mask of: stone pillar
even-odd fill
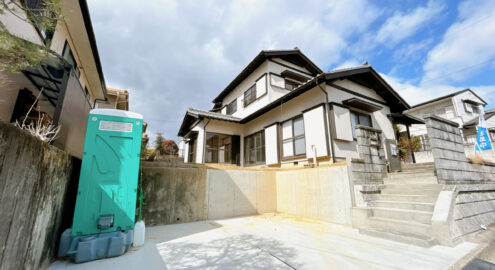
[[[358,148],[360,158],[351,160],[352,181],[354,185],[356,202],[356,206],[364,206],[367,201],[376,199],[380,192],[380,187],[383,182],[383,178],[386,177],[387,172],[385,154],[383,146],[383,139],[381,130],[359,125],[356,125],[356,129]]]
[[[439,183],[446,184],[458,184],[462,183],[471,184],[495,180],[495,168],[494,164],[472,164],[466,157],[464,150],[462,137],[457,123],[437,116],[432,115],[425,118],[425,122],[427,130],[437,175]]]

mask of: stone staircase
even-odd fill
[[[423,163],[421,164],[409,164],[404,167],[402,172],[396,173],[389,173],[387,178],[384,179],[384,184],[377,200],[367,202],[368,218],[366,227],[360,228],[361,233],[407,243],[426,247],[434,245],[436,241],[431,235],[431,220],[435,203],[439,193],[442,189],[442,185],[438,184],[433,163]]]

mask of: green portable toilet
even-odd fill
[[[140,114],[121,110],[109,109],[92,109],[89,114],[87,125],[78,190],[72,227],[62,235],[59,251],[59,256],[69,255],[77,262],[87,261],[100,258],[120,255],[128,249],[132,241],[132,231],[134,227],[142,131],[143,120]]]

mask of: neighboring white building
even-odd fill
[[[214,108],[210,111],[189,108],[186,113],[178,135],[185,138],[184,161],[199,163],[225,163],[243,166],[273,166],[300,165],[312,162],[314,154],[319,162],[333,162],[350,158],[358,158],[356,135],[354,126],[360,124],[382,130],[387,144],[395,144],[396,139],[391,118],[391,114],[405,118],[401,113],[410,107],[370,65],[324,72],[296,48],[292,50],[261,51],[221,93],[213,100]]]
[[[465,124],[478,119],[480,115],[484,115],[484,106],[488,104],[473,91],[469,89],[465,89],[457,92],[418,104],[409,109],[407,113],[421,119],[428,115],[435,115],[458,123],[460,127],[464,127]],[[476,139],[476,130],[475,126],[466,127],[462,130],[465,143],[474,143]],[[410,129],[411,136],[418,136],[424,139],[427,133],[425,125],[412,125]]]
[[[0,22],[10,34],[35,44],[48,47],[51,51],[51,56],[39,65],[28,67],[20,73],[8,73],[0,70],[0,120],[13,123],[24,118],[43,88],[42,94],[27,119],[36,119],[40,116],[62,127],[54,145],[81,159],[88,114],[97,102],[105,102],[107,98],[107,91],[86,0],[61,0],[63,20],[58,21],[54,31],[50,32],[37,22],[36,15],[45,9],[44,2],[39,0],[7,0],[3,4],[13,6],[18,5],[24,7],[11,12],[4,11],[0,13]]]

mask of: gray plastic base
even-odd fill
[[[74,262],[78,263],[90,261],[103,258],[119,256],[127,252],[132,242],[133,232],[132,230],[113,232],[81,236],[71,236],[71,229],[66,229],[63,233],[61,237],[58,253],[59,257],[69,256]]]

